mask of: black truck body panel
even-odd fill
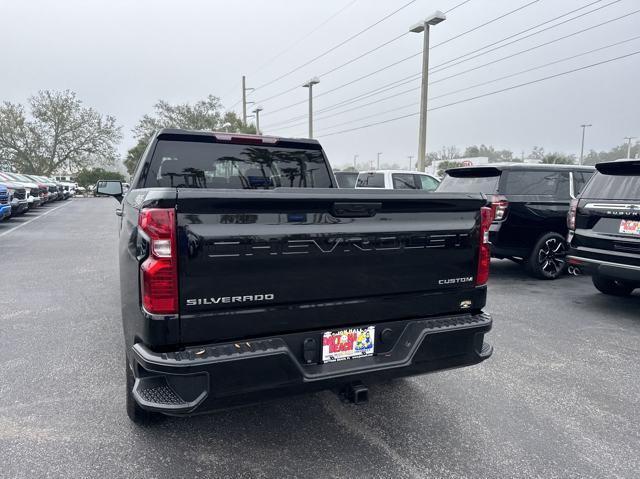
[[[128,363],[136,379],[132,394],[141,408],[171,414],[193,414],[279,394],[341,386],[359,380],[401,376],[475,364],[489,358],[493,349],[482,340],[491,327],[491,318],[482,311],[486,302],[486,286],[475,283],[480,245],[480,209],[488,203],[480,194],[448,194],[387,190],[378,191],[317,188],[238,189],[143,187],[160,173],[150,167],[156,143],[165,137],[175,141],[211,141],[209,133],[162,130],[153,139],[139,163],[131,187],[122,202],[119,252],[123,325]],[[141,304],[141,263],[148,254],[145,236],[138,225],[140,211],[150,208],[169,208],[175,211],[179,307],[175,314],[149,314]],[[375,355],[325,364],[320,358],[324,332],[375,326]],[[283,144],[298,148],[305,145],[320,151],[318,143],[311,140],[283,140]]]

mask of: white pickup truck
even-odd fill
[[[415,171],[397,170],[371,170],[360,172],[357,179],[356,184],[356,189],[374,189],[419,190],[432,191],[436,189],[440,182],[437,178],[428,174]]]

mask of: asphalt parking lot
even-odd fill
[[[640,295],[626,299],[607,297],[596,292],[588,278],[567,277],[551,283],[529,279],[518,266],[507,261],[493,261],[488,310],[494,314],[494,329],[487,338],[495,347],[494,357],[479,366],[374,385],[367,406],[344,404],[331,392],[289,398],[212,415],[185,419],[170,419],[143,429],[130,423],[124,411],[124,359],[119,308],[116,202],[111,199],[77,199],[48,206],[20,218],[0,224],[1,291],[0,302],[0,477],[141,477],[387,477],[500,478],[637,477],[640,466],[640,313]]]

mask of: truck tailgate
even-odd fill
[[[472,309],[480,309],[484,304],[484,288],[475,288],[478,250],[479,212],[486,200],[480,195],[384,191],[377,192],[333,189],[284,189],[247,191],[200,189],[177,189],[177,206],[181,335],[183,343],[235,339],[318,328],[363,324],[414,317],[421,317],[458,311],[462,300]]]

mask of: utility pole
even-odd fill
[[[582,129],[582,134],[581,149],[579,161],[579,165],[583,165],[584,144],[585,138],[585,131],[587,127],[591,127],[593,125],[589,124],[583,124],[581,125]]]
[[[413,165],[412,167],[412,162],[413,156],[411,155],[408,156],[409,162],[409,171],[412,171]]]
[[[631,158],[631,141],[637,137],[626,137],[623,139],[627,140],[628,143],[627,148],[627,153],[626,158],[629,159]]]
[[[246,85],[246,77],[244,74],[242,77],[242,113],[243,123],[245,127],[247,124],[247,104],[251,104],[254,102],[247,102],[247,91],[252,91],[255,89],[251,88],[247,88]]]
[[[419,171],[424,172],[426,164],[426,149],[427,125],[428,80],[429,60],[429,40],[430,26],[438,24],[446,19],[446,15],[439,11],[437,11],[422,21],[410,28],[410,32],[419,33],[424,32],[423,37],[423,52],[422,73],[421,96],[418,159],[418,167]]]
[[[382,152],[378,152],[377,155],[377,168],[379,171],[380,167],[380,157],[382,154]]]
[[[257,106],[253,111],[255,113],[256,121],[256,134],[260,135],[261,133],[260,128],[260,124],[259,115],[262,110],[263,112],[263,108],[261,106]]]
[[[354,170],[357,171],[357,160],[359,156],[360,155],[356,154],[354,156]]]
[[[314,77],[306,83],[301,86],[309,89],[309,98],[308,102],[309,116],[309,128],[308,137],[313,139],[313,85],[319,84],[320,81],[318,77]]]

